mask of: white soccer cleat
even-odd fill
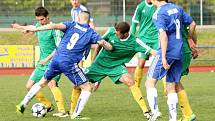
[[[156,121],[160,116],[161,118],[162,113],[158,111],[158,112],[152,114],[149,119],[148,121]]]

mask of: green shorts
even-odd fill
[[[122,74],[127,73],[128,73],[127,69],[126,67],[122,65],[108,68],[106,67],[104,67],[100,65],[93,63],[90,67],[86,69],[85,73],[89,80],[89,81],[93,83],[97,81],[101,82],[107,75],[112,81],[112,82],[116,84],[120,84],[121,82],[118,80],[121,78]]]
[[[148,41],[150,40],[145,40],[141,38],[141,40],[145,43],[147,44],[145,45],[147,45],[152,48],[152,49],[157,50],[159,45],[159,42],[146,42]],[[149,55],[151,54],[147,54],[140,52],[138,54],[138,59],[143,59],[148,60],[149,59]]]
[[[192,54],[190,53],[184,53],[183,56],[183,64],[182,75],[180,76],[188,75],[189,71],[189,68],[192,57]]]
[[[45,70],[38,67],[36,67],[36,68],[31,75],[29,79],[30,80],[34,81],[35,83],[39,82],[44,75],[45,71]],[[58,75],[51,80],[54,80],[58,83],[60,79],[60,75]]]

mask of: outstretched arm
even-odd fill
[[[46,24],[48,25],[41,26],[37,28],[29,29],[24,29],[28,32],[34,32],[44,30],[57,29],[61,30],[66,29],[66,25],[62,24],[63,23],[57,24],[52,23],[50,24]]]

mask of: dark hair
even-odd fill
[[[43,7],[39,7],[35,9],[35,16],[42,16],[47,17],[49,13],[48,14],[48,10]]]
[[[130,25],[126,22],[122,22],[115,24],[115,28],[117,32],[118,31],[122,34],[128,33],[130,29]]]

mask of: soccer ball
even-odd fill
[[[37,103],[33,105],[31,111],[32,109],[32,115],[35,117],[43,117],[47,114],[47,110],[44,105],[45,104],[39,103]]]

